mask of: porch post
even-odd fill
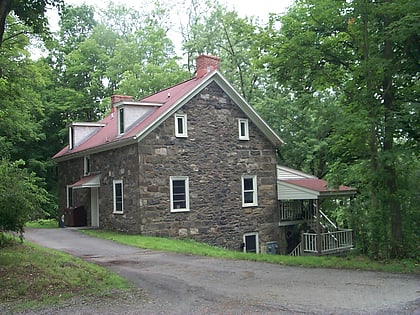
[[[321,239],[321,225],[320,218],[319,203],[319,199],[316,199],[315,201],[316,213],[316,217],[317,219],[316,224],[316,228],[317,240],[316,238],[317,249],[318,255],[320,255],[322,250],[321,245],[322,244]]]

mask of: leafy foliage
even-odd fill
[[[412,41],[418,38],[418,32],[412,29],[414,16],[418,17],[415,3],[401,0],[398,4],[392,1],[374,2],[360,0],[347,2],[325,0],[321,1],[301,0],[284,16],[273,16],[266,30],[264,63],[282,92],[290,96],[292,107],[304,100],[293,114],[293,123],[288,114],[286,125],[283,130],[295,132],[294,123],[299,123],[302,117],[307,117],[303,128],[305,137],[295,137],[290,147],[299,147],[299,141],[307,148],[302,148],[303,158],[303,169],[308,169],[319,176],[325,176],[335,183],[345,182],[359,189],[360,194],[354,201],[354,211],[349,219],[353,222],[363,251],[375,257],[397,257],[414,254],[419,240],[419,232],[403,223],[409,219],[407,205],[402,195],[415,197],[415,189],[402,179],[418,180],[418,174],[409,171],[413,156],[418,156],[411,145],[418,142],[417,129],[412,123],[418,115],[418,95],[411,94],[418,89],[418,72],[414,55],[418,48]],[[300,158],[287,152],[296,150],[286,148],[283,155],[289,165],[297,165]],[[323,165],[319,163],[317,169],[312,166],[321,156],[325,158]],[[283,102],[278,110],[288,109],[290,105]],[[283,23],[280,30],[276,28],[277,22]],[[405,242],[406,238],[415,242]]]
[[[48,203],[42,202],[43,211],[55,217],[55,177],[54,164],[49,158],[67,142],[66,125],[73,121],[98,121],[110,108],[109,96],[115,93],[142,97],[190,77],[195,72],[194,59],[201,53],[216,55],[222,59],[221,70],[233,85],[266,119],[286,143],[278,150],[280,163],[327,179],[335,185],[343,183],[357,188],[359,192],[348,212],[342,207],[332,216],[354,228],[358,249],[376,258],[415,256],[420,237],[418,228],[420,204],[416,186],[419,181],[419,98],[420,84],[418,68],[419,43],[418,22],[419,2],[409,0],[373,2],[369,1],[297,0],[285,15],[272,15],[267,25],[260,25],[255,18],[243,18],[217,1],[185,1],[179,12],[181,22],[182,52],[178,51],[170,33],[174,28],[169,9],[173,7],[168,1],[154,1],[143,5],[142,11],[111,3],[102,12],[88,5],[62,7],[63,1],[54,0],[30,2],[6,0],[0,6],[0,27],[4,21],[7,41],[2,40],[0,55],[0,155],[10,166],[17,160],[24,160],[28,175],[34,173],[45,180],[36,181],[37,186],[49,192]],[[48,42],[48,56],[32,61],[28,48],[31,33],[48,34],[45,13],[45,7],[59,7],[61,11],[59,30]]]
[[[0,233],[7,231],[12,231],[22,233],[25,223],[41,215],[42,204],[47,202],[47,193],[44,189],[39,187],[39,179],[33,173],[29,173],[26,169],[21,168],[25,164],[21,161],[11,162],[1,158],[0,163]]]

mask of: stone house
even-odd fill
[[[223,247],[257,253],[266,250],[266,244],[280,244],[280,252],[286,253],[286,229],[280,226],[276,151],[283,142],[257,113],[235,90],[219,71],[219,58],[203,55],[196,58],[197,76],[137,101],[128,96],[115,95],[111,97],[112,108],[109,114],[97,123],[74,122],[69,127],[69,144],[53,157],[58,166],[59,206],[60,211],[72,207],[83,206],[86,211],[86,225],[135,234],[180,238],[190,238]]]

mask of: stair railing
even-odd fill
[[[292,256],[301,256],[302,252],[302,242],[300,242],[290,253],[289,255]]]

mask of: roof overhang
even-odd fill
[[[278,200],[297,200],[316,199],[331,198],[346,197],[350,197],[356,194],[356,189],[343,189],[339,188],[335,189],[322,189],[310,188],[303,184],[299,184],[299,180],[295,180],[291,183],[290,181],[278,180]],[[321,180],[315,178],[310,180],[314,182],[316,181],[325,182]]]
[[[89,175],[82,178],[78,181],[69,186],[70,187],[73,189],[90,188],[100,187],[100,175],[98,174],[96,175]]]

